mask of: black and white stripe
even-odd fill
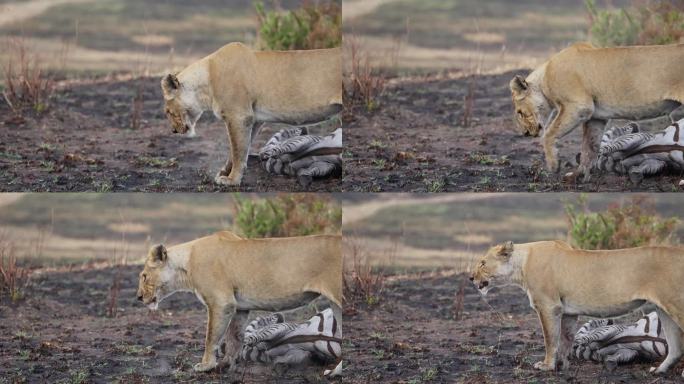
[[[629,324],[614,324],[609,320],[593,320],[584,324],[576,334],[573,344],[573,355],[579,359],[618,364],[630,362],[639,359],[650,361],[656,360],[667,355],[667,346],[660,321],[656,312],[652,312],[635,323]]]
[[[292,323],[282,322],[282,315],[279,322],[270,322],[257,318],[248,325],[245,331],[244,338],[245,342],[242,348],[241,355],[243,360],[267,363],[300,364],[313,359],[324,362],[338,362],[341,358],[341,345],[340,332],[335,318],[332,309],[326,309],[305,322],[299,323]]]

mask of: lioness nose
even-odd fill
[[[137,295],[137,299],[140,301],[143,301],[143,296],[141,295]]]
[[[479,288],[481,289],[488,286],[489,284],[489,282],[487,281],[483,281],[482,283],[481,281]]]

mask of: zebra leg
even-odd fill
[[[560,361],[562,370],[568,370],[570,365],[568,357],[572,348],[574,338],[577,328],[577,315],[562,315],[561,320],[561,330],[558,353],[558,358]]]
[[[605,121],[601,120],[591,119],[583,124],[583,136],[581,153],[580,158],[580,164],[578,170],[579,174],[583,175],[583,181],[586,182],[590,181],[591,171],[597,161],[597,153],[599,149],[599,145],[606,123]]]
[[[657,308],[658,317],[659,317],[668,348],[667,347],[668,352],[664,361],[656,368],[651,368],[650,372],[658,374],[662,374],[666,372],[674,365],[678,362],[682,355],[682,339],[683,335],[681,330],[678,325],[664,310]]]
[[[638,352],[634,350],[625,348],[621,348],[614,353],[606,357],[604,361],[604,366],[609,372],[613,372],[619,364],[628,363],[632,361],[637,358]]]
[[[335,337],[342,339],[343,335],[342,330],[342,310],[339,306],[334,303],[331,303],[331,308],[333,312],[334,319],[336,323],[336,330],[337,330],[334,334]],[[342,360],[340,355],[340,361],[333,370],[324,370],[324,376],[333,377],[338,376],[342,374]]]
[[[648,158],[639,165],[631,167],[628,174],[630,179],[634,185],[639,185],[643,180],[645,175],[650,175],[655,174],[659,172],[666,167],[666,162],[664,161],[652,158]]]

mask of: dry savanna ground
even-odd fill
[[[288,383],[331,382],[322,378],[323,367],[313,366],[277,371],[268,366],[242,364],[235,373],[220,371],[204,374],[195,374],[191,367],[202,359],[206,321],[206,310],[193,294],[178,294],[164,301],[157,312],[150,311],[136,300],[138,277],[149,245],[154,243],[177,244],[224,229],[230,229],[232,198],[226,194],[189,194],[176,193],[167,195],[149,194],[3,194],[0,198],[0,255],[10,251],[19,258],[18,265],[31,268],[28,285],[20,284],[19,300],[12,301],[5,295],[0,296],[0,374],[0,383],[148,383],[193,382],[269,383],[276,380]],[[318,300],[305,308],[285,313],[285,319],[303,321],[329,305]]]
[[[518,243],[539,240],[566,239],[567,224],[564,214],[564,202],[574,202],[577,196],[572,194],[506,194],[468,193],[431,195],[427,194],[386,193],[381,196],[358,193],[342,194],[344,215],[343,230],[349,244],[347,255],[351,255],[351,245],[359,245],[374,266],[386,274],[383,287],[371,301],[351,303],[345,312],[346,338],[351,346],[345,351],[347,363],[347,380],[352,383],[380,382],[386,383],[674,383],[680,380],[684,362],[666,376],[659,378],[647,373],[651,364],[639,363],[620,367],[613,372],[606,371],[598,364],[576,361],[567,373],[545,373],[534,370],[533,364],[543,358],[544,348],[540,325],[524,291],[516,287],[493,289],[484,300],[467,279],[466,269],[491,245],[508,240]],[[656,210],[664,217],[683,215],[678,194],[659,194],[654,197]],[[591,194],[587,196],[591,210],[605,209],[608,205],[630,198],[629,194]],[[679,228],[678,239],[684,234]]]
[[[587,40],[588,18],[583,2],[525,0],[512,4],[506,1],[431,1],[387,0],[369,2],[345,1],[345,34],[356,45],[363,63],[366,56],[386,73],[386,84],[370,105],[349,105],[346,117],[346,172],[342,190],[352,192],[407,191],[416,192],[473,191],[477,192],[616,191],[680,191],[681,173],[673,172],[649,178],[636,187],[626,176],[610,174],[595,175],[590,183],[582,183],[561,176],[576,169],[576,156],[580,150],[581,128],[559,141],[561,168],[560,175],[546,171],[540,140],[521,136],[514,125],[509,83],[516,74],[525,75],[555,52],[574,42]],[[666,118],[645,123],[646,130],[659,130],[670,124]],[[351,48],[347,48],[347,62],[351,56]],[[612,2],[616,7],[626,2]]]
[[[180,70],[190,63],[209,54],[229,42],[238,41],[254,44],[256,40],[256,16],[252,0],[206,1],[199,4],[181,2],[120,0],[103,1],[83,0],[67,0],[53,1],[32,0],[19,2],[0,1],[0,64],[5,71],[10,61],[18,58],[17,44],[26,47],[31,62],[54,76],[55,89],[50,98],[36,106],[25,108],[21,117],[14,114],[4,98],[0,98],[0,183],[2,191],[136,191],[157,192],[186,191],[191,192],[241,190],[246,191],[303,191],[295,179],[270,175],[261,168],[258,159],[251,157],[240,188],[221,187],[213,182],[229,155],[226,127],[208,111],[197,125],[198,137],[191,139],[173,134],[163,112],[163,104],[159,80],[164,72]],[[308,188],[312,191],[339,191],[339,178],[316,181]],[[255,151],[283,126],[267,124],[251,148]],[[312,133],[329,133],[340,123],[334,121],[312,127]],[[297,7],[301,1],[290,0],[279,2],[285,8]]]

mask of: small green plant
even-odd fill
[[[233,224],[237,232],[249,238],[301,236],[314,234],[333,233],[339,233],[341,224],[342,211],[340,207],[332,203],[328,197],[312,194],[301,193],[303,194],[282,194],[273,198],[259,199],[250,199],[244,198],[237,194],[234,197],[234,209]]]
[[[306,3],[299,9],[288,11],[266,10],[262,2],[256,2],[255,7],[259,24],[258,31],[260,42],[264,49],[279,50],[316,49],[337,47],[341,45],[341,31],[342,21],[340,5],[334,2],[312,3]]]
[[[576,203],[566,203],[565,208],[566,217],[568,221],[568,237],[573,246],[583,249],[618,249],[650,245],[659,245],[671,243],[679,221],[676,217],[662,218],[655,213],[654,204],[649,198],[641,196],[632,197],[629,201],[617,204],[611,204],[604,212],[591,212],[588,207],[586,196],[580,195]]]
[[[667,44],[678,43],[684,36],[684,6],[681,2],[677,3],[669,1],[646,0],[633,1],[632,6],[618,9],[597,9],[596,0],[585,0],[585,5],[590,17],[590,25],[589,32],[592,42],[596,45],[606,47],[614,46]]]
[[[426,186],[427,191],[430,193],[436,193],[441,192],[443,191],[445,187],[445,183],[444,179],[428,180],[427,178],[424,182]]]

